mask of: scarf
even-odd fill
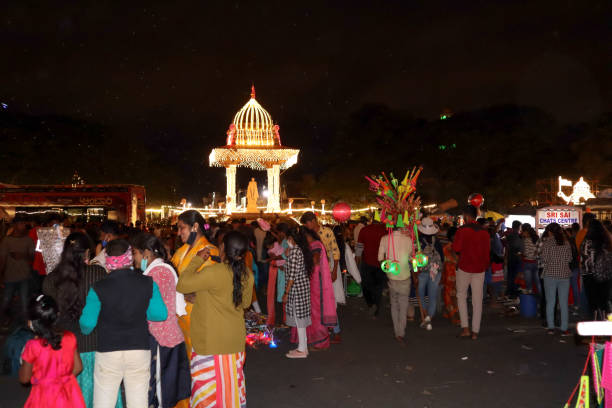
[[[202,237],[196,241],[190,249],[188,244],[185,244],[176,251],[171,261],[179,275],[182,273],[199,251],[208,247],[210,250],[210,254],[214,256],[218,256],[219,252],[216,246],[212,245],[205,237]],[[200,270],[204,267],[215,263],[210,257],[202,266]]]
[[[133,265],[132,249],[130,245],[126,252],[120,255],[116,256],[110,256],[107,254],[105,255],[106,267],[108,271],[111,271],[121,269],[131,268]]]
[[[172,267],[161,259],[157,258],[151,263],[143,273],[143,275],[148,276],[151,272],[153,268],[158,267],[162,267],[167,269],[171,274],[174,279],[175,288],[178,281],[177,275]],[[179,316],[183,316],[187,314],[186,307],[186,302],[182,293],[176,292],[176,314]]]

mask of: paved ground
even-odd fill
[[[343,344],[333,346],[329,351],[312,353],[307,360],[290,360],[283,357],[289,346],[282,338],[278,349],[252,350],[248,352],[246,369],[248,406],[252,408],[293,407],[441,407],[562,407],[578,378],[586,357],[587,347],[574,345],[573,339],[546,335],[538,320],[500,317],[490,311],[486,314],[480,339],[476,341],[457,339],[458,330],[441,318],[434,319],[434,331],[428,332],[413,325],[408,327],[408,347],[400,347],[393,338],[391,322],[388,309],[384,310],[378,320],[367,319],[361,299],[350,299],[349,305],[342,309]],[[14,378],[0,376],[0,408],[22,406],[29,390],[20,386]]]

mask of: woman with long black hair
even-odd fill
[[[310,278],[312,274],[314,266],[313,257],[307,240],[304,232],[297,229],[290,229],[287,234],[287,242],[289,247],[289,251],[286,268],[286,286],[283,298],[283,302],[286,306],[286,325],[297,328],[298,341],[298,345],[296,349],[289,352],[285,357],[292,358],[306,358],[308,355],[307,332],[307,327],[311,325],[310,288]]]
[[[59,313],[57,324],[58,329],[69,331],[75,334],[79,353],[83,364],[83,370],[77,377],[87,408],[93,407],[93,390],[95,358],[95,353],[98,349],[97,330],[87,335],[82,334],[79,324],[79,319],[85,304],[87,294],[93,285],[107,276],[106,270],[102,266],[89,264],[92,244],[86,233],[76,232],[69,235],[65,241],[59,264],[43,281],[43,293],[54,298],[57,304]],[[117,407],[122,407],[121,396],[118,397]]]
[[[185,400],[186,405],[191,394],[190,369],[183,334],[178,323],[177,315],[182,316],[186,314],[186,306],[183,294],[176,293],[177,276],[176,272],[170,264],[166,263],[167,255],[164,245],[157,237],[151,234],[141,233],[134,240],[132,244],[134,260],[134,266],[142,271],[144,275],[150,276],[158,286],[168,313],[168,318],[161,322],[148,321],[150,337],[151,355],[151,385],[149,389],[149,406],[158,406],[164,408],[174,407],[180,401]]]
[[[610,310],[610,306],[612,283],[612,267],[610,259],[610,253],[612,250],[612,237],[599,220],[594,219],[589,222],[588,229],[580,249],[580,268],[591,313],[589,317],[604,318]]]
[[[195,293],[195,299],[191,329],[192,351],[191,358],[192,380],[191,407],[226,406],[246,406],[246,397],[244,371],[246,334],[244,316],[244,310],[250,306],[254,280],[252,272],[245,263],[245,256],[248,249],[248,240],[245,235],[237,231],[231,231],[225,235],[220,250],[222,262],[199,269],[209,257],[208,249],[201,250],[180,276],[176,290],[185,294]]]

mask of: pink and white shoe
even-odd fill
[[[308,357],[308,353],[307,352],[303,352],[296,349],[288,352],[286,355],[287,358],[294,359],[306,358]]]

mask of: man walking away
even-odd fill
[[[489,265],[490,247],[490,238],[487,230],[476,222],[477,209],[471,205],[466,207],[463,214],[465,224],[457,230],[453,243],[453,249],[459,256],[458,266],[456,274],[457,298],[462,330],[460,337],[464,338],[471,337],[474,341],[478,337],[482,315],[484,280],[485,271]],[[467,294],[469,286],[471,287],[473,312],[472,321],[472,331],[470,332],[468,317]]]
[[[513,299],[518,296],[518,288],[515,282],[517,276],[522,267],[523,240],[520,235],[521,221],[515,220],[512,224],[512,231],[507,235],[508,257],[508,266],[507,283],[506,296]]]
[[[387,282],[387,276],[382,270],[378,261],[378,252],[381,239],[388,232],[382,223],[374,221],[373,223],[362,228],[359,234],[355,252],[357,265],[359,265],[362,278],[362,289],[364,298],[369,308],[369,313],[373,318],[378,315],[382,298],[382,294],[384,287]]]

